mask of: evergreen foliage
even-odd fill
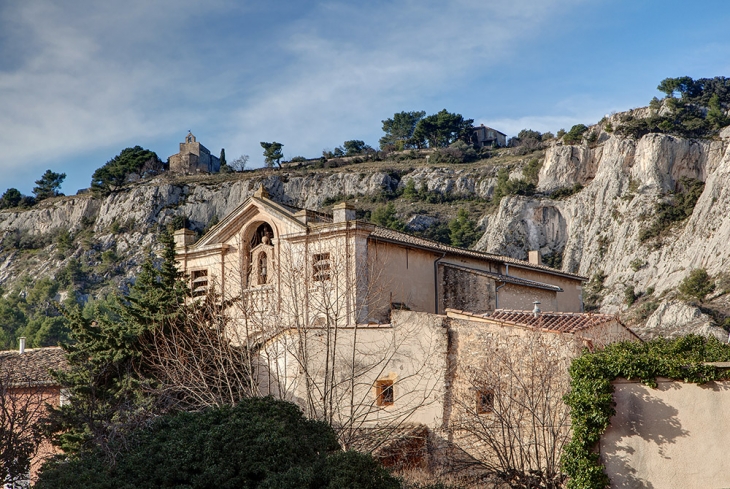
[[[695,335],[690,335],[671,340],[661,338],[647,342],[626,342],[614,344],[593,353],[587,351],[580,357],[574,360],[570,368],[571,389],[564,399],[571,409],[573,437],[564,452],[562,460],[563,469],[569,477],[567,487],[571,489],[604,489],[610,483],[601,463],[596,448],[612,417],[615,413],[612,381],[620,377],[632,380],[638,380],[652,387],[657,387],[656,378],[662,377],[700,384],[730,378],[730,372],[706,364],[705,362],[730,362],[730,345],[725,344],[713,337],[708,338]]]
[[[536,184],[525,179],[510,179],[510,174],[509,169],[504,167],[499,169],[497,176],[497,181],[492,198],[493,203],[499,203],[503,197],[511,195],[534,195]]]
[[[583,138],[583,134],[588,131],[588,127],[583,124],[575,124],[564,136],[562,141],[566,144],[577,144],[581,142]]]
[[[658,202],[655,207],[655,215],[654,219],[650,225],[639,232],[639,241],[643,242],[656,237],[676,223],[683,221],[692,215],[695,206],[704,189],[704,182],[698,180],[682,177],[678,183],[676,191],[671,193],[664,199]]]
[[[705,297],[714,291],[716,286],[715,282],[710,278],[707,272],[704,268],[699,268],[691,271],[680,283],[678,287],[678,292],[684,297],[688,299],[695,299],[701,302],[704,301]]]
[[[469,248],[479,237],[476,225],[469,217],[469,213],[465,209],[461,208],[458,212],[456,218],[449,222],[450,238],[451,245],[465,248]]]
[[[400,487],[398,481],[392,477],[368,455],[340,451],[334,431],[323,422],[307,420],[295,405],[268,397],[245,399],[236,406],[211,409],[198,413],[179,413],[160,417],[148,427],[135,430],[127,447],[122,447],[113,467],[98,449],[81,453],[69,459],[60,458],[44,467],[36,487],[40,489],[64,487],[105,488],[148,488],[169,487],[206,488],[263,488],[395,489]]]
[[[71,343],[63,345],[70,368],[69,372],[55,372],[58,382],[70,393],[70,403],[52,410],[48,430],[56,434],[55,442],[67,453],[75,453],[95,446],[110,450],[116,437],[124,438],[150,415],[152,401],[142,395],[142,385],[151,381],[146,374],[144,360],[141,354],[152,333],[179,319],[185,313],[184,302],[187,291],[175,264],[174,241],[168,233],[160,237],[164,247],[161,266],[157,270],[151,257],[146,261],[127,297],[117,299],[110,304],[111,311],[103,311],[97,316],[86,314],[78,307],[66,307],[66,316],[71,328]]]
[[[429,148],[446,147],[460,139],[465,141],[469,141],[471,134],[473,119],[464,119],[461,114],[451,113],[444,109],[437,113],[423,118],[416,124],[413,134],[413,141],[417,147],[423,147],[427,144]]]
[[[280,161],[283,157],[282,149],[284,145],[275,141],[270,143],[266,142],[260,142],[261,146],[264,150],[263,154],[265,158],[265,163],[267,167],[272,168],[275,163],[280,166]]]
[[[118,156],[116,156],[94,172],[92,176],[91,185],[91,190],[103,194],[107,194],[120,188],[125,184],[130,174],[135,173],[141,174],[145,168],[154,169],[154,168],[163,165],[156,153],[138,146],[122,150]]]
[[[48,169],[41,177],[40,179],[35,181],[36,187],[33,188],[33,192],[35,196],[36,201],[40,201],[45,199],[62,195],[59,190],[63,181],[66,177],[66,173],[56,173]]]
[[[20,191],[15,188],[8,188],[3,194],[0,198],[0,209],[10,208],[15,207],[19,205],[23,197]]]
[[[61,313],[61,306],[56,301],[56,296],[60,285],[48,278],[39,279],[31,285],[30,280],[26,278],[6,295],[0,288],[0,349],[16,348],[18,337],[26,337],[27,346],[32,348],[57,345],[61,342],[68,340],[70,331],[67,322]],[[67,305],[75,304],[75,297],[71,294],[68,300]]]
[[[655,97],[650,103],[653,114],[645,118],[625,117],[621,126],[615,131],[622,135],[639,138],[649,133],[665,133],[683,137],[698,138],[711,137],[724,127],[730,125],[730,118],[725,114],[730,106],[730,79],[723,77],[693,79],[689,77],[665,78],[657,88],[665,94],[664,103],[669,112],[658,115],[663,102]],[[679,92],[680,98],[674,97]]]
[[[397,217],[396,210],[394,204],[391,202],[383,206],[377,208],[372,212],[370,220],[374,223],[384,227],[390,228],[395,230],[402,231],[405,227],[404,223]]]
[[[418,123],[425,115],[425,111],[404,112],[397,113],[391,118],[382,121],[382,129],[386,135],[380,138],[379,142],[381,150],[392,149],[401,150],[415,147],[415,143],[412,139],[415,128]]]

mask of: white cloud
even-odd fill
[[[333,4],[324,12],[318,11],[299,22],[307,29],[295,29],[280,45],[294,56],[294,61],[256,90],[255,96],[235,112],[233,131],[230,136],[233,148],[256,155],[254,162],[260,160],[257,141],[275,139],[286,144],[286,155],[303,154],[314,157],[323,147],[339,144],[345,139],[358,138],[375,145],[379,136],[380,120],[399,110],[438,110],[444,107],[442,102],[428,102],[432,97],[457,90],[478,90],[471,82],[476,74],[509,58],[526,36],[531,38],[563,1],[494,3],[464,1],[453,3],[408,2],[388,5],[368,13],[367,8]],[[353,19],[350,29],[341,27],[343,19]],[[330,31],[327,25],[338,25]]]
[[[204,140],[213,152],[221,144],[230,156],[251,153],[253,162],[260,160],[258,141],[275,139],[285,143],[285,155],[316,155],[321,149],[355,137],[376,145],[382,119],[399,110],[439,110],[445,106],[444,96],[467,99],[476,75],[509,60],[527,39],[532,39],[560,7],[578,0],[491,2],[465,0],[447,3],[410,0],[367,5],[325,1],[307,10],[297,19],[286,18],[269,29],[251,29],[251,23],[271,21],[271,13],[224,1],[206,4],[203,19],[199,1],[136,1],[123,3],[74,2],[67,5],[48,2],[24,2],[7,5],[0,10],[0,29],[7,33],[0,53],[12,61],[0,70],[0,144],[4,149],[3,170],[41,169],[102,148],[117,147],[138,141],[171,140],[173,147],[184,130],[217,135],[216,141]],[[216,22],[233,19],[249,22],[237,32],[216,30]]]

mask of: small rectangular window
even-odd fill
[[[208,271],[205,269],[201,270],[195,270],[191,272],[191,290],[193,297],[202,296],[207,294],[208,288]]]
[[[393,380],[378,380],[376,383],[376,404],[379,406],[388,406],[394,404],[394,395]]]
[[[477,414],[485,414],[493,412],[494,408],[494,391],[490,389],[485,389],[477,391],[476,404],[477,410]]]
[[[326,281],[330,280],[331,267],[330,260],[330,252],[315,254],[313,256],[313,279],[316,281]]]

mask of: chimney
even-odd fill
[[[534,305],[533,310],[533,315],[534,317],[538,317],[541,312],[541,310],[538,306],[542,303],[538,301],[534,301],[533,304]]]
[[[528,261],[530,264],[537,265],[542,265],[543,263],[542,264],[541,254],[539,250],[530,250],[532,251],[528,251]]]
[[[19,352],[20,354],[24,354],[25,350],[25,346],[26,338],[24,337],[20,337],[19,340]]]
[[[355,207],[350,204],[343,202],[338,204],[333,207],[333,222],[336,223],[344,222],[356,219],[356,211]]]
[[[194,231],[187,229],[180,229],[175,231],[173,235],[175,244],[175,248],[183,248],[190,245],[194,244],[196,235]]]

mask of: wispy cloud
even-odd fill
[[[462,110],[468,117],[484,117],[468,105],[469,93],[482,89],[474,84],[478,76],[507,62],[563,8],[579,0],[490,2],[463,0],[454,2],[416,1],[355,3],[330,1],[308,4],[284,4],[262,7],[223,1],[207,2],[204,9],[194,0],[135,1],[123,3],[73,2],[72,6],[48,2],[11,2],[0,8],[0,61],[0,144],[4,148],[3,171],[35,171],[104,148],[165,140],[172,149],[185,129],[215,135],[215,141],[204,141],[213,150],[225,145],[229,155],[251,153],[254,162],[260,159],[258,141],[275,139],[285,143],[285,155],[315,155],[322,149],[356,137],[375,145],[380,134],[380,120],[399,110],[440,110],[451,100],[461,101],[449,110]],[[86,182],[94,168],[84,168]]]
[[[495,3],[462,1],[453,3],[405,2],[384,5],[375,10],[339,4],[327,4],[300,21],[292,33],[281,40],[281,48],[292,55],[293,61],[279,73],[258,88],[254,96],[237,110],[233,119],[240,136],[231,133],[232,146],[258,151],[249,141],[283,138],[293,152],[314,155],[324,146],[340,144],[343,139],[364,138],[374,145],[380,132],[380,120],[399,110],[438,110],[443,108],[442,95],[455,91],[476,91],[481,88],[472,84],[476,74],[509,58],[526,38],[533,36],[559,6],[571,1]],[[343,19],[350,22],[343,27]]]

